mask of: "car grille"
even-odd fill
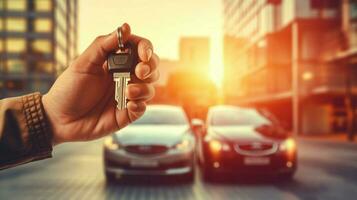
[[[168,149],[169,148],[163,145],[127,145],[129,146],[125,146],[125,150],[130,153],[146,155],[158,154],[166,152]]]
[[[158,163],[160,164],[156,167],[150,168],[152,167],[147,167],[131,166],[130,163],[121,162],[109,160],[106,160],[106,165],[112,167],[116,167],[129,170],[131,169],[140,170],[148,170],[146,171],[155,170],[166,170],[174,168],[178,168],[190,166],[192,165],[190,160],[178,161],[167,163]]]
[[[240,154],[244,155],[253,156],[259,156],[268,155],[272,154],[276,152],[278,148],[278,146],[276,143],[268,142],[249,142],[251,143],[236,144],[234,147],[235,151]]]

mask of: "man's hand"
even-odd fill
[[[154,96],[154,87],[150,84],[159,78],[159,74],[157,67],[159,60],[158,56],[154,54],[152,44],[147,40],[131,34],[129,25],[125,24],[122,27],[124,42],[129,40],[135,42],[138,46],[138,54],[141,62],[137,65],[135,73],[137,77],[145,81],[145,84],[129,84],[126,91],[127,98],[130,100],[126,109],[119,111],[116,107],[116,103],[114,99],[114,84],[112,74],[108,73],[106,58],[112,52],[117,50],[118,46],[117,36],[115,31],[109,35],[97,37],[93,43],[61,74],[47,94],[42,97],[43,105],[52,127],[54,134],[54,144],[71,141],[82,141],[95,139],[106,135],[116,130],[123,128],[131,122],[139,118],[144,113],[146,106],[146,102]]]

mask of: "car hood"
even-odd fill
[[[189,130],[189,125],[131,125],[133,126],[128,126],[119,131],[114,134],[119,143],[125,146],[128,145],[159,145],[172,146],[179,142],[182,138],[185,133]]]
[[[218,137],[228,141],[239,142],[243,142],[264,141],[271,141],[280,140],[286,138],[286,136],[280,135],[267,134],[269,128],[274,130],[274,127],[267,127],[263,128],[254,126],[216,126],[214,127],[210,127],[209,129],[209,133],[213,136],[218,136]],[[271,132],[270,129],[269,132]]]

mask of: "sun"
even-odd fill
[[[223,75],[223,69],[222,65],[215,65],[211,67],[210,68],[210,79],[211,79],[218,89],[222,89]]]
[[[210,66],[210,74],[209,72],[210,78],[214,83],[218,89],[222,89],[223,80],[224,76],[224,71],[222,51],[222,40],[220,36],[217,36],[212,38],[212,44],[213,48],[211,49]]]

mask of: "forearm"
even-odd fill
[[[38,92],[25,96],[0,100],[0,169],[7,168],[32,161],[51,157],[52,149],[52,135],[41,101],[41,96]]]

